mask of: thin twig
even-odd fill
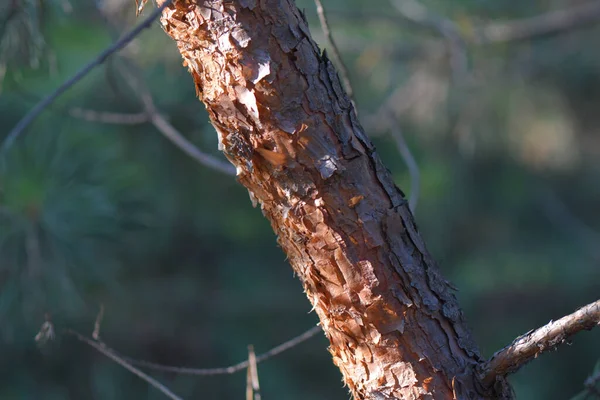
[[[166,0],[160,7],[156,9],[141,23],[124,36],[102,52],[93,60],[82,68],[74,75],[62,84],[53,92],[41,101],[22,118],[6,137],[0,149],[0,155],[5,154],[19,136],[36,118],[44,109],[70,88],[92,71],[96,67],[104,62],[111,55],[124,47],[141,33],[145,29],[149,27],[152,23],[171,2],[173,0]]]
[[[334,40],[330,29],[329,28],[327,17],[323,6],[320,0],[315,0],[318,15],[323,32],[330,47],[332,56],[338,68],[345,89],[349,97],[356,112],[357,112],[356,106],[354,100],[354,94],[353,90],[347,69],[342,59],[338,48]]]
[[[249,356],[248,357],[249,366],[248,369],[250,378],[251,390],[253,394],[253,399],[251,398],[250,400],[261,400],[260,388],[259,383],[256,357],[253,346],[249,344],[248,349]]]
[[[410,186],[409,207],[412,213],[415,213],[420,193],[420,173],[418,165],[412,153],[403,136],[402,131],[397,122],[394,118],[390,117],[389,129],[396,142],[398,150],[408,169],[411,183]]]
[[[230,176],[235,176],[236,174],[235,168],[232,164],[222,161],[211,155],[203,152],[197,147],[190,142],[177,130],[159,113],[153,113],[151,116],[151,123],[167,138],[184,152],[201,164]]]
[[[182,398],[178,396],[165,386],[153,378],[136,368],[126,361],[115,352],[101,342],[92,340],[77,332],[69,329],[64,332],[74,336],[79,340],[87,344],[128,370],[159,390],[172,400],[182,400]]]
[[[228,374],[232,374],[248,368],[249,364],[248,359],[237,364],[226,367],[218,368],[208,368],[204,369],[170,366],[124,357],[129,363],[150,369],[166,372],[171,372],[181,374],[207,376]],[[320,326],[315,326],[302,334],[287,341],[256,357],[257,364],[267,360],[292,348],[313,337],[322,330]]]
[[[149,122],[170,141],[191,157],[201,164],[207,167],[231,176],[236,176],[235,167],[229,163],[221,160],[209,154],[203,152],[188,140],[160,114],[155,104],[149,89],[138,77],[127,68],[119,68],[120,72],[126,79],[127,83],[139,97],[144,107],[146,115],[149,117]]]
[[[246,379],[246,389],[245,396],[246,400],[253,400],[253,396],[252,377],[251,368],[247,368]]]
[[[92,338],[97,341],[100,340],[100,330],[104,315],[104,305],[100,304],[99,312],[98,312],[94,325],[94,329],[92,334]]]
[[[499,351],[486,363],[481,367],[480,378],[486,387],[493,385],[497,378],[505,376],[516,371],[528,362],[542,353],[554,349],[559,345],[563,343],[571,336],[582,330],[590,330],[600,324],[600,300],[580,308],[575,312],[535,330],[529,332],[517,338],[508,346]]]

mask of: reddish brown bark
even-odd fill
[[[228,1],[177,0],[163,12],[161,21],[166,32],[174,38],[219,135],[220,147],[237,169],[238,178],[267,217],[317,313],[330,344],[330,353],[356,399],[422,398],[451,399],[500,398],[502,393],[483,393],[473,372],[480,359],[450,285],[441,275],[425,247],[402,193],[395,185],[363,130],[331,64],[311,38],[304,17],[291,0],[248,0]]]

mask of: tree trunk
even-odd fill
[[[330,342],[330,351],[355,399],[479,399],[506,398],[510,396],[508,386],[501,382],[494,388],[483,389],[474,370],[481,360],[449,283],[442,277],[424,244],[402,193],[395,185],[358,121],[350,101],[342,89],[334,67],[311,38],[304,16],[290,0],[177,0],[163,12],[161,22],[166,32],[175,40],[219,136],[220,147],[236,168],[239,181],[248,189],[252,200],[270,221],[281,245],[320,319],[322,327]]]

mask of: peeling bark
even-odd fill
[[[236,167],[238,180],[248,189],[253,203],[260,205],[321,321],[322,327],[330,342],[330,351],[355,399],[453,399],[504,398],[510,396],[507,386],[485,392],[478,384],[474,369],[481,361],[449,283],[441,276],[420,235],[401,191],[397,188],[358,121],[349,99],[342,89],[334,67],[310,37],[305,17],[290,0],[177,0],[163,12],[161,22],[165,31],[175,40],[219,136],[220,148]]]

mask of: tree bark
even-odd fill
[[[163,11],[161,20],[164,30],[175,40],[219,136],[220,147],[236,168],[238,180],[248,189],[253,203],[260,205],[321,321],[321,325],[329,341],[334,363],[340,368],[345,382],[356,399],[486,399],[510,397],[510,390],[503,380],[490,388],[483,388],[477,379],[475,369],[481,360],[449,283],[441,276],[420,235],[403,194],[395,185],[357,119],[350,100],[342,89],[334,67],[311,38],[305,18],[291,0],[177,0]]]

